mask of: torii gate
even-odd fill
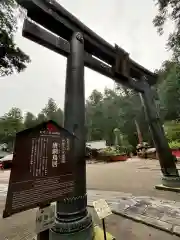
[[[74,155],[74,159],[75,167],[74,171],[75,181],[75,187],[74,196],[67,201],[57,202],[57,215],[55,227],[51,231],[50,237],[54,240],[59,239],[80,239],[89,240],[93,238],[92,222],[91,217],[87,211],[86,178],[86,171],[84,155],[85,149],[85,108],[84,85],[84,65],[140,93],[141,98],[145,108],[153,138],[156,147],[163,176],[163,183],[167,186],[171,186],[175,184],[180,186],[179,176],[174,159],[170,150],[159,118],[156,109],[151,88],[151,85],[155,84],[157,80],[157,75],[151,72],[129,58],[129,54],[116,45],[114,47],[100,37],[86,26],[54,0],[17,0],[18,3],[27,10],[27,16],[34,21],[44,27],[44,29],[26,18],[24,22],[23,36],[60,54],[67,57],[67,67],[65,97],[65,116],[64,127],[77,135],[80,140],[75,144]]]

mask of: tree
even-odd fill
[[[21,110],[18,108],[13,107],[8,113],[4,115],[4,119],[7,120],[8,123],[11,124],[11,129],[16,132],[20,131],[23,127],[23,123],[22,121],[23,119]]]
[[[164,125],[164,128],[167,138],[169,142],[174,141],[180,140],[180,122],[176,121],[166,121]]]
[[[21,111],[19,108],[13,108],[1,118],[0,123],[0,134],[1,142],[5,142],[9,144],[10,148],[13,148],[14,138],[15,140],[16,133],[20,131],[24,128],[23,123],[23,119]]]
[[[172,21],[174,25],[174,29],[169,35],[168,44],[169,48],[173,50],[174,56],[177,60],[180,55],[180,4],[179,0],[156,0],[156,4],[158,7],[158,13],[156,17],[154,18],[153,22],[155,27],[157,27],[159,34],[162,35],[163,33],[165,23],[167,20],[171,20]]]
[[[47,120],[44,114],[42,112],[38,114],[36,121],[37,124],[41,124],[42,123],[45,121],[47,121]]]
[[[168,121],[171,120],[175,120],[179,118],[180,118],[180,71],[180,67],[178,63],[176,62],[171,61],[166,61],[163,65],[159,72],[159,76],[158,91],[160,101],[161,109],[161,116],[162,114],[164,120]]]
[[[42,114],[44,114],[46,120],[53,120],[60,125],[64,124],[63,123],[63,113],[61,109],[57,107],[56,103],[55,102],[52,98],[49,98],[48,102],[44,109],[42,110]]]
[[[56,112],[56,115],[54,119],[61,127],[63,124],[63,120],[64,116],[63,112],[59,107]]]
[[[148,124],[144,119],[144,113],[141,104],[139,96],[132,91],[128,89],[119,88],[114,90],[109,89],[105,89],[103,94],[95,90],[94,90],[86,103],[86,123],[88,131],[87,138],[89,140],[98,140],[105,139],[109,145],[114,144],[115,140],[114,129],[118,128],[125,138],[127,135],[127,140],[131,145],[136,146],[138,139],[135,122],[135,118],[138,122],[143,133],[143,138],[146,140],[151,140],[149,134]]]
[[[15,44],[14,39],[14,33],[15,33],[17,29],[18,19],[18,15],[19,7],[15,0],[1,0],[0,3],[0,56],[0,76],[3,76],[11,74],[14,72],[20,72],[26,68],[26,64],[30,62],[30,58]]]
[[[103,96],[102,93],[96,90],[94,90],[86,102],[86,120],[87,138],[89,140],[100,140],[103,138],[102,127],[103,114],[102,107]]]
[[[45,116],[47,120],[52,120],[54,117],[58,108],[55,102],[52,98],[49,98],[48,102],[45,107],[42,111],[42,112]]]
[[[121,130],[121,124],[123,121],[121,117],[121,121],[119,117],[123,115],[123,112],[121,107],[120,106],[121,102],[119,101],[120,97],[116,92],[110,89],[105,88],[104,92],[103,101],[103,108],[102,106],[104,118],[102,122],[103,126],[104,137],[109,145],[114,144],[115,142],[115,140],[114,129],[118,128]]]
[[[36,118],[31,112],[27,112],[25,117],[24,124],[25,128],[30,128],[35,126],[37,122]]]
[[[18,108],[14,108],[10,109],[10,111],[0,118],[0,143],[6,143],[8,144],[10,149],[13,149],[14,140],[15,140],[16,133],[24,129],[33,127],[44,122],[48,120],[53,120],[60,125],[62,125],[63,121],[63,113],[61,109],[57,107],[56,103],[55,102],[51,97],[43,110],[38,114],[37,118],[32,114],[34,113],[28,112],[26,113],[24,121],[23,120],[22,113],[20,109]]]

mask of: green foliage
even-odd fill
[[[0,47],[4,47],[5,56],[1,56],[0,59],[0,76],[3,76],[11,74],[14,72],[19,72],[25,69],[26,68],[26,64],[30,62],[30,58],[15,44],[14,39],[14,33],[16,32],[18,23],[19,13],[20,9],[15,0],[1,0],[0,3]]]
[[[128,154],[130,154],[133,150],[133,146],[129,143],[128,138],[128,136],[124,135],[123,134],[121,141],[121,145],[117,147],[120,147],[118,148],[124,151]]]
[[[180,55],[180,9],[179,0],[155,0],[156,4],[158,7],[158,13],[156,17],[154,18],[153,22],[155,27],[157,27],[158,32],[161,36],[163,34],[164,30],[164,26],[167,20],[168,20],[172,21],[174,25],[174,29],[173,30],[169,35],[168,43],[168,47],[173,50],[174,56],[177,59]]]
[[[180,70],[180,66],[177,62],[171,61],[166,61],[159,72],[159,78],[158,91],[161,109],[161,113],[164,119],[167,120],[174,120],[180,118]]]
[[[167,137],[169,141],[180,141],[180,123],[175,121],[167,121],[169,122],[165,122],[164,127],[165,132]]]
[[[44,114],[45,119],[48,120],[53,120],[59,124],[60,125],[64,124],[63,123],[63,113],[61,109],[57,107],[56,103],[55,102],[51,97],[48,101],[47,105],[46,106],[42,111],[41,114]]]
[[[27,112],[25,117],[24,124],[25,128],[29,128],[33,127],[37,124],[36,120],[37,121],[35,116],[30,112]]]
[[[7,130],[8,130],[9,133],[14,136],[16,132],[17,132],[23,129],[23,119],[21,110],[18,108],[12,108],[8,113],[4,115],[3,120],[5,125],[3,126],[8,126],[4,129]]]
[[[139,95],[128,89],[123,89],[118,87],[115,91],[110,89],[105,89],[103,94],[95,90],[94,90],[89,98],[86,103],[86,116],[87,138],[89,140],[106,140],[108,145],[114,145],[115,139],[114,129],[118,128],[123,138],[126,138],[130,145],[136,146],[138,140],[135,122],[135,118],[139,123],[141,129],[142,129],[144,138],[149,140],[149,135],[148,126],[146,121],[144,121],[144,113],[141,104],[140,100]],[[118,137],[118,141],[120,142],[120,137]]]
[[[122,155],[126,154],[126,152],[123,148],[117,147],[108,147],[100,151],[100,154],[106,156],[115,156]]]
[[[49,99],[48,103],[44,109],[39,113],[37,117],[32,114],[31,112],[27,112],[23,122],[23,119],[21,111],[19,108],[13,108],[1,118],[0,119],[0,143],[7,143],[11,149],[13,148],[13,144],[15,139],[16,133],[24,129],[29,128],[36,126],[36,125],[48,120],[53,120],[57,122],[58,124],[62,124],[63,120],[63,113],[61,109],[57,107],[54,100],[52,98],[50,99]]]
[[[86,103],[86,118],[87,136],[88,140],[101,140],[103,136],[102,127],[101,123],[102,125],[103,111],[102,107],[103,105],[103,97],[102,93],[97,91],[98,90],[94,90],[89,98]]]
[[[169,145],[171,149],[179,149],[180,147],[180,141],[172,141],[168,143],[170,144]]]
[[[13,147],[14,140],[17,132],[21,131],[22,130],[24,126],[23,125],[23,119],[22,114],[20,109],[16,108],[12,108],[11,110],[0,119],[0,142],[3,143],[8,143],[10,149],[14,148]]]
[[[40,112],[37,117],[36,122],[37,124],[41,124],[43,122],[47,121],[46,117],[45,116],[42,112]]]
[[[128,146],[110,146],[103,149],[99,151],[101,155],[107,156],[111,156],[126,155],[124,154],[128,155],[132,152],[133,148],[131,145],[126,145]]]

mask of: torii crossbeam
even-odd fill
[[[168,186],[175,184],[180,186],[179,176],[174,159],[169,148],[160,120],[157,113],[151,89],[151,85],[155,84],[157,80],[157,74],[150,71],[129,58],[129,54],[117,45],[114,47],[107,42],[91,30],[54,0],[17,0],[18,3],[27,10],[27,15],[31,20],[25,19],[23,30],[23,36],[60,54],[67,57],[67,70],[65,100],[65,128],[73,132],[78,136],[79,140],[75,145],[74,154],[74,164],[75,188],[74,195],[70,200],[57,203],[57,214],[56,225],[52,230],[50,235],[52,240],[63,239],[78,239],[89,240],[93,238],[92,222],[91,218],[86,209],[87,205],[86,186],[86,177],[84,153],[85,147],[85,110],[84,87],[84,65],[104,75],[113,79],[117,82],[135,90],[140,93],[145,108],[153,138],[157,151],[163,175],[163,183]]]

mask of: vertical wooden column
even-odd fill
[[[73,156],[73,165],[74,173],[73,171],[75,185],[74,190],[73,196],[57,203],[57,215],[55,227],[51,231],[51,240],[64,240],[73,239],[93,240],[93,228],[91,215],[90,215],[87,210],[86,176],[85,148],[85,104],[84,81],[84,42],[82,34],[78,32],[73,34],[70,46],[70,55],[68,56],[67,63],[66,83],[65,92],[64,127],[71,132],[75,134],[77,138],[74,143]]]
[[[157,112],[152,90],[145,78],[144,77],[141,81],[144,90],[140,95],[143,104],[150,128],[152,135],[156,148],[158,155],[162,173],[163,173],[163,180],[168,181],[163,183],[166,184],[179,184],[180,186],[179,176],[177,168],[176,169],[175,159],[171,152],[171,150],[169,147],[168,142],[165,136],[164,130],[158,114]],[[167,180],[173,180],[171,181],[167,182],[169,181]]]

